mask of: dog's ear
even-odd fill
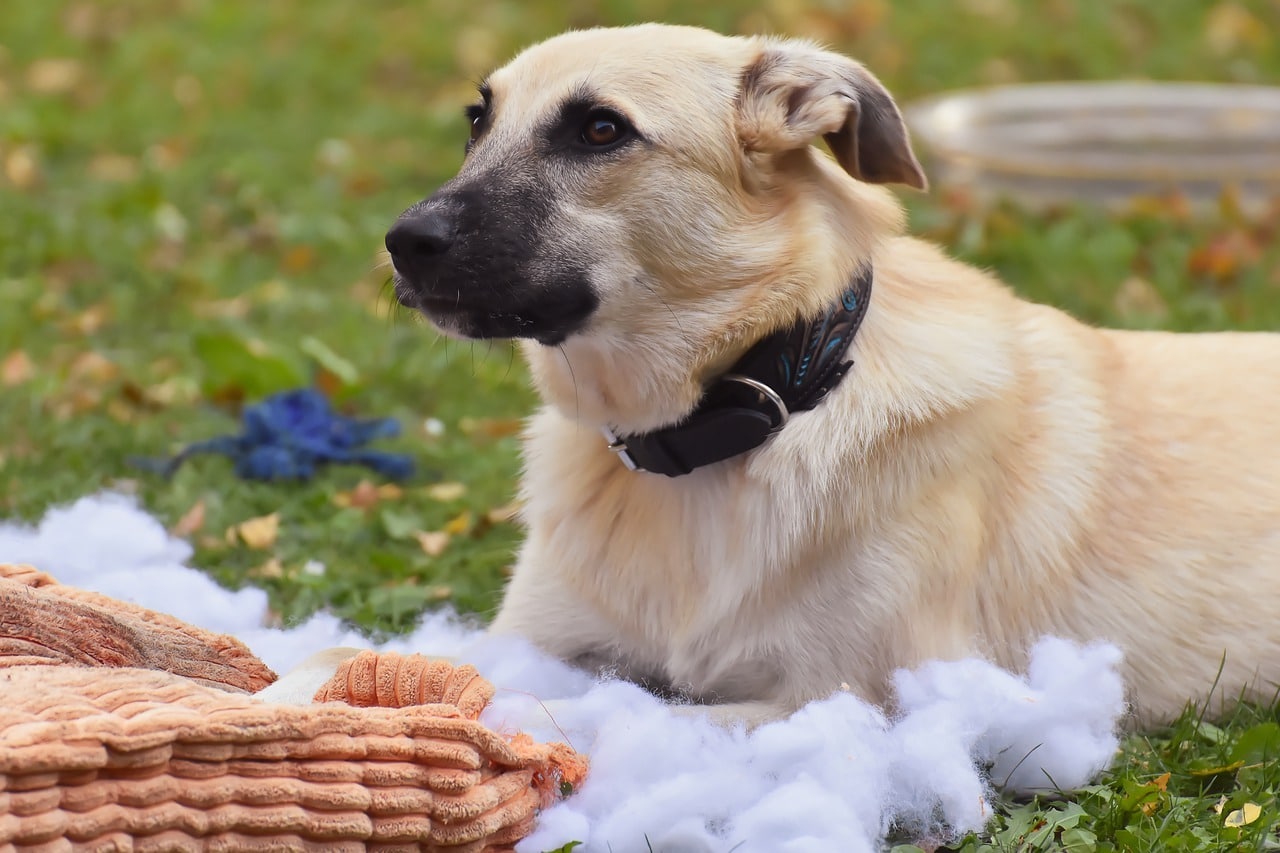
[[[823,136],[839,164],[854,177],[871,183],[902,183],[922,190],[927,188],[927,179],[911,148],[905,124],[895,102],[881,83],[858,62],[803,42],[766,42],[760,55],[743,72],[739,104],[739,133],[747,150],[778,152],[800,148]]]

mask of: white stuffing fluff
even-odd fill
[[[1016,675],[979,659],[931,663],[894,678],[900,713],[894,720],[847,692],[813,702],[789,719],[747,732],[721,729],[700,718],[678,714],[633,684],[593,679],[515,639],[495,639],[448,613],[426,616],[414,633],[386,643],[384,649],[447,656],[474,664],[499,690],[483,721],[500,730],[524,729],[540,739],[566,740],[591,757],[591,775],[574,795],[546,810],[518,851],[546,851],[576,840],[588,851],[796,851],[820,849],[875,851],[893,826],[926,833],[980,830],[991,815],[992,784],[1017,792],[1084,786],[1109,764],[1117,747],[1116,726],[1124,708],[1118,650],[1102,643],[1085,647],[1047,637],[1033,649],[1027,676]],[[128,497],[105,493],[50,511],[36,528],[0,524],[0,562],[29,562],[64,582],[138,603],[212,630],[235,634],[276,671],[285,672],[316,651],[334,645],[373,647],[368,640],[325,613],[287,630],[264,627],[268,600],[261,590],[228,591],[186,564],[193,552]]]

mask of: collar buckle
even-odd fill
[[[771,434],[778,432],[785,426],[790,416],[788,408],[779,394],[767,384],[751,377],[740,374],[732,373],[721,376],[720,381],[739,383],[757,392],[763,400],[772,404],[776,411],[776,418],[771,428]]]
[[[675,477],[757,448],[786,426],[792,414],[814,409],[841,380],[853,363],[846,355],[867,311],[873,276],[869,263],[858,271],[838,301],[821,314],[761,339],[739,359],[730,371],[708,384],[698,405],[679,423],[643,434],[620,436],[610,427],[601,428],[609,450],[617,456],[626,469]]]
[[[609,426],[603,426],[600,430],[608,443],[607,449],[616,454],[626,469],[630,471],[644,471],[631,455],[625,441],[620,438]]]

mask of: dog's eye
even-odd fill
[[[470,128],[470,135],[465,147],[468,152],[481,135],[484,128],[484,120],[486,112],[486,106],[477,104],[469,106],[466,110],[466,115],[469,120]]]
[[[624,119],[611,111],[603,110],[594,110],[587,117],[580,134],[580,141],[587,146],[599,148],[612,146],[626,138],[629,133],[629,128]]]

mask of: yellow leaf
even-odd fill
[[[1171,772],[1166,772],[1152,781],[1150,784],[1162,792],[1167,791],[1168,782],[1170,781],[1171,776]]]
[[[415,535],[423,552],[432,557],[439,556],[447,547],[451,537],[447,532],[440,531],[420,532]]]
[[[249,570],[250,575],[257,578],[281,578],[284,574],[283,566],[277,558],[273,557],[266,562],[259,566]]]
[[[1242,807],[1229,813],[1224,820],[1224,826],[1231,827],[1241,827],[1252,823],[1260,817],[1262,809],[1257,804],[1250,802],[1242,805]]]
[[[266,550],[275,544],[279,530],[279,513],[273,513],[268,515],[250,519],[234,527],[235,537],[248,547],[259,550]]]
[[[466,533],[470,528],[472,524],[472,517],[470,512],[463,512],[447,523],[443,529],[447,533],[453,535],[460,535]]]
[[[446,482],[436,484],[426,489],[426,494],[436,501],[447,502],[457,500],[465,494],[467,488],[464,484],[456,482]]]

